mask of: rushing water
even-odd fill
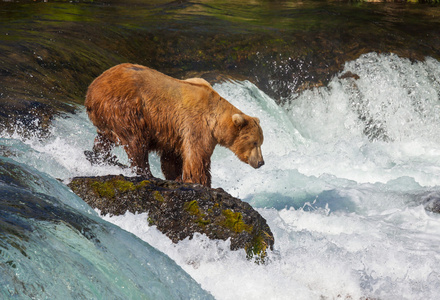
[[[193,299],[213,299],[194,280],[168,257],[134,236],[103,220],[87,205],[67,188],[55,179],[33,168],[0,156],[0,299],[7,299]]]
[[[275,248],[266,265],[258,265],[246,260],[244,251],[230,251],[228,241],[211,241],[202,235],[175,244],[153,227],[148,227],[147,214],[129,214],[116,217],[102,216],[106,220],[136,235],[171,258],[217,299],[358,299],[362,298],[397,299],[436,299],[440,297],[440,215],[426,211],[423,203],[427,198],[440,198],[440,143],[437,137],[440,130],[440,62],[432,58],[415,62],[392,55],[370,53],[345,64],[344,71],[332,79],[328,86],[306,91],[283,107],[277,106],[274,101],[249,82],[226,82],[213,86],[221,95],[248,114],[259,117],[265,134],[263,153],[266,163],[261,169],[255,170],[241,162],[227,149],[217,147],[212,162],[213,187],[218,186],[252,204],[267,220],[275,237]],[[81,106],[77,113],[60,116],[54,121],[49,138],[23,138],[18,129],[15,134],[3,133],[0,140],[0,151],[12,159],[65,182],[75,176],[132,173],[114,167],[89,165],[82,152],[91,149],[95,131]],[[158,160],[153,154],[151,171],[161,177]],[[114,151],[124,164],[128,158],[120,148]],[[116,244],[125,242],[115,236]],[[348,72],[359,76],[341,76]]]

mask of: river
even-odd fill
[[[204,299],[206,292],[219,299],[437,299],[440,295],[440,216],[428,208],[440,198],[440,72],[438,33],[438,7],[424,4],[317,2],[234,2],[210,1],[143,4],[139,1],[122,4],[117,2],[81,3],[1,3],[2,15],[9,18],[1,30],[31,39],[2,38],[2,68],[4,112],[13,111],[18,117],[0,136],[2,206],[4,210],[0,224],[2,240],[0,244],[1,294],[6,298],[109,298]],[[212,160],[212,184],[250,203],[267,221],[275,237],[274,251],[269,252],[267,263],[258,265],[248,261],[243,251],[229,251],[229,241],[212,241],[201,235],[175,244],[153,227],[149,227],[147,214],[127,214],[123,216],[100,216],[65,187],[71,177],[131,173],[113,166],[91,166],[82,153],[92,148],[95,131],[82,106],[83,94],[90,79],[109,65],[135,59],[175,76],[203,75],[212,80],[214,89],[244,112],[260,118],[265,137],[262,149],[266,164],[257,171],[243,164],[227,149],[217,147]],[[14,201],[25,205],[48,203],[66,209],[65,221],[25,209],[14,218]],[[35,36],[62,36],[51,31],[42,31],[42,20],[67,31],[75,42],[70,49],[64,31],[64,40],[37,42]],[[169,36],[169,56],[154,49],[142,54],[141,40],[148,38],[163,46]],[[196,32],[201,37],[219,38],[212,50],[195,38],[192,42],[178,38]],[[159,160],[152,154],[152,173],[161,178]],[[128,163],[125,153],[120,149],[114,150],[121,162]],[[239,41],[239,37],[250,44],[243,50]],[[33,27],[39,32],[24,33],[19,31]],[[51,55],[59,55],[63,46],[65,55],[55,60]],[[25,10],[35,11],[45,11],[36,17]],[[324,47],[321,60],[315,47]],[[140,267],[148,263],[152,274]],[[112,35],[118,42],[113,45],[109,42]],[[294,44],[304,36],[303,44]],[[223,26],[219,35],[212,33]],[[83,36],[93,31],[93,38]],[[37,50],[33,56],[30,45]]]

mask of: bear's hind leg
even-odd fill
[[[182,159],[181,157],[175,154],[171,153],[162,153],[160,159],[161,165],[161,169],[164,175],[167,180],[182,181],[182,168],[183,164]]]

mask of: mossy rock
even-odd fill
[[[273,235],[264,218],[247,203],[233,197],[221,189],[212,189],[196,184],[183,183],[158,179],[147,179],[140,177],[129,177],[110,175],[99,177],[77,177],[72,180],[68,187],[92,207],[100,210],[102,214],[121,215],[128,211],[135,213],[147,212],[149,225],[156,225],[159,230],[170,238],[175,243],[188,237],[192,238],[196,232],[204,234],[212,239],[231,240],[231,250],[245,249],[248,259],[255,259],[256,263],[264,262],[268,249],[273,249],[274,240]]]

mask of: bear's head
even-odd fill
[[[264,165],[264,162],[262,154],[261,147],[264,139],[262,130],[259,124],[259,119],[255,118],[242,114],[234,114],[232,117],[232,121],[237,130],[238,134],[230,148],[237,156],[240,160],[250,165],[254,168],[258,168]]]

